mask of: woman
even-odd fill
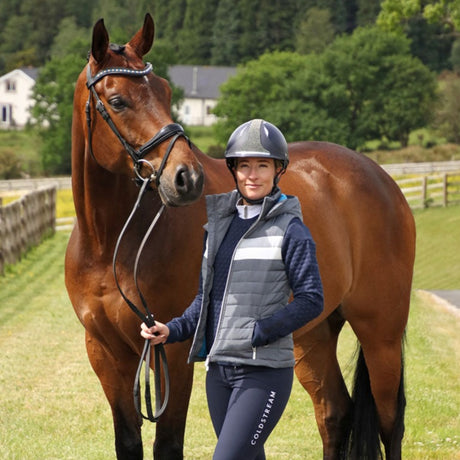
[[[261,119],[254,119],[238,127],[229,138],[225,154],[228,167],[235,180],[237,190],[224,194],[207,196],[208,222],[205,227],[206,232],[199,291],[195,299],[182,316],[164,324],[157,322],[151,329],[142,323],[141,335],[156,344],[183,341],[194,336],[188,362],[207,360],[206,389],[209,411],[218,440],[213,460],[265,460],[264,443],[279,420],[288,401],[292,386],[294,361],[292,332],[318,316],[323,310],[323,296],[314,243],[310,233],[303,223],[298,198],[281,194],[278,183],[288,164],[287,142],[277,127]],[[294,300],[288,303],[291,292]]]

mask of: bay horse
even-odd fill
[[[188,141],[179,125],[173,123],[170,110],[170,89],[166,81],[155,74],[142,60],[153,44],[154,23],[147,13],[142,27],[125,46],[112,45],[102,19],[95,24],[88,64],[78,78],[75,89],[72,132],[72,184],[77,220],[68,244],[65,262],[66,287],[74,309],[85,329],[87,355],[112,408],[117,459],[142,459],[141,418],[136,411],[131,390],[143,344],[139,328],[141,320],[128,308],[116,286],[111,265],[117,238],[138,196],[137,182],[153,177],[120,246],[117,265],[119,283],[128,297],[141,302],[132,278],[136,251],[161,204],[166,204],[139,262],[139,285],[156,318],[163,322],[181,314],[197,292],[202,248],[203,228],[206,218],[204,196],[234,189],[234,182],[223,160],[209,158]],[[364,156],[339,145],[323,142],[299,142],[289,144],[290,165],[280,184],[284,193],[299,196],[305,222],[315,239],[325,298],[323,314],[295,334],[296,376],[312,398],[325,459],[350,458],[379,458],[381,442],[387,459],[400,459],[404,425],[403,339],[408,316],[415,249],[414,218],[400,189],[382,168]],[[183,458],[184,431],[194,367],[186,364],[189,342],[165,346],[171,384],[169,404],[157,423],[153,458],[171,460]],[[360,345],[353,394],[348,393],[336,356],[337,338],[346,320],[351,326]]]

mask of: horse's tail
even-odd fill
[[[341,450],[341,459],[362,460],[375,460],[383,458],[380,445],[379,420],[375,402],[371,390],[368,370],[361,347],[358,343],[358,357],[355,371],[352,395],[352,411],[349,421],[349,425],[344,437],[344,441]],[[402,363],[400,384],[398,394],[397,418],[395,424],[391,444],[395,446],[400,445],[404,430],[404,419],[405,401],[403,371],[403,360]]]

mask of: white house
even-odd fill
[[[179,118],[187,125],[203,125],[208,126],[216,122],[216,117],[211,112],[220,94],[219,87],[236,73],[236,67],[211,66],[177,65],[169,67],[169,75],[172,82],[184,90],[184,98],[180,106],[176,108]],[[38,75],[38,69],[24,67],[12,71],[0,77],[0,128],[21,128],[25,126],[30,118],[30,109],[33,105],[32,90]]]
[[[236,74],[236,67],[211,66],[177,65],[169,67],[169,77],[174,84],[184,90],[184,98],[179,107],[175,107],[180,118],[186,125],[203,125],[208,126],[213,124],[216,120],[216,116],[211,113],[220,95],[219,87],[231,77]]]
[[[37,68],[27,68],[26,67],[16,69],[0,77],[0,128],[21,128],[25,126],[30,118],[30,109],[33,105],[32,92],[38,73]]]

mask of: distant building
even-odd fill
[[[216,117],[211,113],[220,95],[219,87],[237,72],[235,67],[206,66],[178,65],[169,67],[170,80],[176,85],[184,90],[184,98],[180,106],[176,108],[181,120],[188,125],[202,125],[207,126],[211,125],[216,121]],[[30,110],[33,106],[32,91],[38,75],[38,69],[25,67],[16,69],[0,77],[0,129],[23,128],[31,118]]]
[[[177,65],[169,67],[169,75],[172,82],[177,86],[184,90],[184,98],[179,107],[175,107],[180,118],[186,125],[200,125],[209,126],[216,122],[216,116],[211,113],[220,95],[219,87],[224,83],[232,76],[236,74],[236,67],[209,66]]]
[[[18,68],[0,77],[0,128],[6,129],[15,128],[23,128],[27,123],[31,117],[30,110],[34,102],[32,99],[32,90],[38,75],[38,69],[34,68]]]

